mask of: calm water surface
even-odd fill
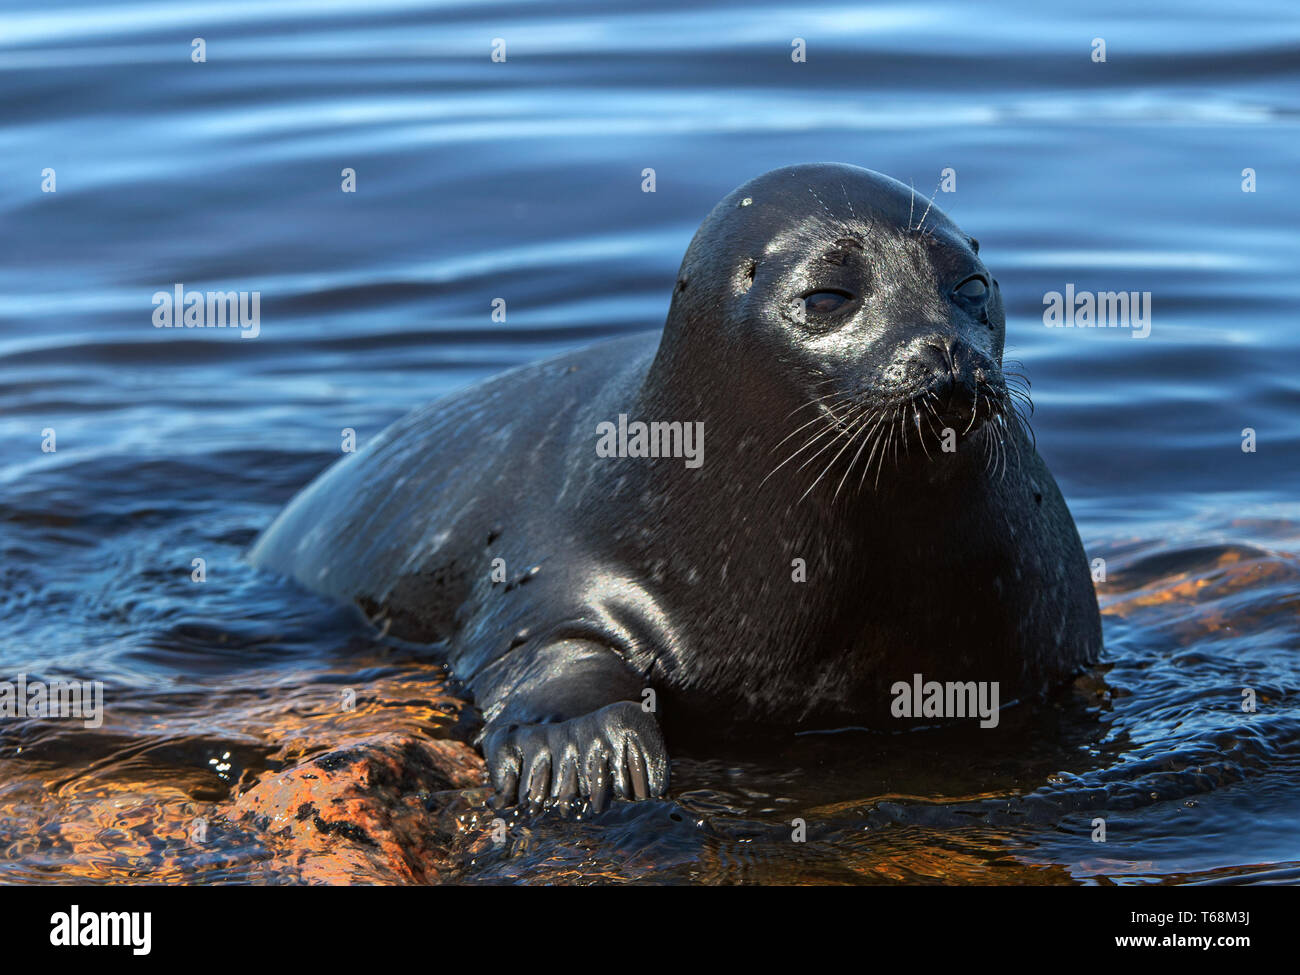
[[[0,882],[295,881],[294,868],[224,816],[234,795],[265,775],[376,729],[449,736],[452,713],[428,655],[378,636],[356,615],[246,566],[240,556],[290,496],[338,456],[342,427],[367,439],[410,408],[505,368],[662,323],[679,258],[700,219],[734,185],[779,164],[836,159],[887,172],[929,196],[947,166],[958,183],[936,201],[976,237],[1007,298],[1009,352],[1033,379],[1038,443],[1074,512],[1090,558],[1104,558],[1105,662],[1048,703],[1008,710],[997,732],[800,736],[779,753],[678,756],[672,801],[616,806],[596,818],[520,820],[522,841],[454,864],[463,881],[910,882],[1152,883],[1300,879],[1300,337],[1295,309],[1300,215],[1300,16],[1286,0],[1181,6],[996,4],[664,3],[606,10],[588,3],[122,3],[7,4],[0,21],[0,674],[105,681],[104,727],[28,719],[0,719]],[[151,296],[175,286],[261,292],[261,336],[153,329]],[[1152,334],[1042,327],[1042,296],[1065,287],[1152,292]],[[206,846],[184,841],[193,816],[215,823]],[[793,817],[809,821],[809,843],[787,842]],[[339,713],[339,689],[357,689],[359,709]],[[508,323],[490,321],[492,298],[508,299]],[[790,61],[792,38],[807,40],[808,63]],[[193,558],[207,559],[207,583],[189,581]],[[1108,843],[1090,841],[1096,816],[1107,818]],[[356,169],[357,193],[340,192],[342,169]],[[640,192],[643,168],[656,169],[657,193]],[[1089,59],[1093,37],[1107,41],[1106,64]],[[1257,692],[1258,711],[1242,713],[1242,687]],[[191,61],[192,38],[205,38],[207,63]],[[495,37],[506,39],[507,62],[488,59]],[[1256,171],[1257,192],[1241,192],[1244,168]],[[57,192],[41,192],[44,169],[55,170]]]

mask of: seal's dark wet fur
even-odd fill
[[[445,642],[451,668],[473,694],[485,717],[484,749],[498,786],[521,797],[662,794],[668,783],[667,737],[698,741],[746,722],[773,730],[890,723],[891,685],[919,673],[939,681],[999,681],[1003,703],[1040,694],[1098,656],[1101,646],[1099,617],[1085,557],[1069,511],[1021,421],[1024,393],[1002,373],[1005,324],[999,288],[978,257],[978,245],[932,205],[892,179],[856,167],[822,164],[776,169],[737,189],[712,211],[686,251],[663,334],[632,337],[517,370],[415,412],[327,471],[295,499],[253,548],[252,560],[363,607],[375,622],[408,639]],[[622,414],[633,420],[704,422],[705,462],[696,470],[673,458],[597,457],[597,426]],[[806,565],[807,582],[793,581],[795,559]],[[492,580],[497,558],[504,560],[507,581]],[[641,706],[648,688],[654,690],[655,713]]]

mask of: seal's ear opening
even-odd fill
[[[742,261],[735,283],[735,289],[738,294],[746,294],[752,286],[754,281],[758,264],[756,259],[750,258]]]

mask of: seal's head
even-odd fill
[[[923,196],[879,173],[843,164],[810,164],[777,169],[746,183],[718,204],[696,233],[682,264],[664,342],[708,361],[715,376],[720,366],[740,407],[761,410],[783,436],[791,429],[771,416],[774,405],[796,410],[793,429],[808,431],[790,442],[814,452],[827,425],[844,435],[832,441],[880,468],[884,455],[943,457],[955,439],[1002,438],[1017,416],[1002,368],[1005,322],[998,284],[978,256],[979,244]]]

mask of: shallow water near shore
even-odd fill
[[[1180,4],[1177,12],[1110,3],[1048,13],[1031,3],[902,5],[667,4],[606,12],[585,3],[420,4],[391,0],[314,12],[294,2],[87,4],[54,1],[1,14],[0,259],[0,678],[103,680],[104,724],[0,718],[0,883],[148,882],[295,883],[305,879],[290,856],[233,815],[235,797],[269,775],[375,732],[454,738],[468,722],[428,653],[377,633],[356,613],[247,566],[242,554],[290,497],[339,456],[341,428],[365,440],[411,408],[514,365],[662,324],[680,257],[700,219],[735,185],[779,164],[836,159],[889,173],[929,197],[947,166],[957,187],[934,200],[979,241],[1007,301],[1008,349],[1033,382],[1036,439],[1074,514],[1089,557],[1107,563],[1099,589],[1107,651],[1101,664],[1048,701],[1006,709],[997,730],[799,735],[780,745],[676,754],[670,799],[575,815],[512,815],[505,845],[473,841],[491,815],[476,790],[440,798],[465,838],[440,876],[464,882],[1127,884],[1297,882],[1300,877],[1300,345],[1295,312],[1300,20],[1288,3]],[[153,329],[151,295],[175,286],[262,293],[260,335]],[[1081,290],[1152,292],[1152,331],[1043,327],[1043,294]],[[807,40],[808,63],[790,62],[793,37]],[[206,38],[208,62],[191,62],[191,38]],[[508,61],[490,62],[492,38],[506,38]],[[342,169],[356,169],[357,193],[340,193]],[[1092,38],[1106,38],[1107,63],[1089,59]],[[496,296],[508,298],[508,322],[491,321]],[[807,822],[807,842],[789,842],[794,818]],[[206,559],[207,582],[191,582],[192,559]],[[641,192],[643,168],[656,169],[656,193]],[[40,192],[44,169],[56,170],[57,192]]]

